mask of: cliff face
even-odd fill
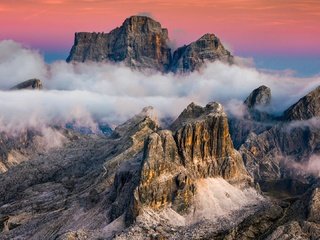
[[[228,63],[233,63],[233,57],[228,50],[226,50],[218,38],[213,34],[206,34],[196,41],[186,46],[181,47],[176,50],[173,55],[173,58],[171,66],[171,70],[174,72],[188,72],[190,71],[199,70],[205,62],[212,62],[218,60]]]
[[[103,61],[122,62],[127,66],[134,68],[153,69],[164,72],[172,71],[175,72],[184,72],[198,70],[206,61],[211,62],[218,60],[230,63],[233,63],[233,56],[223,46],[218,38],[212,34],[206,34],[198,40],[186,46],[179,48],[173,55],[172,60],[171,50],[167,43],[169,42],[167,29],[162,28],[160,24],[149,17],[141,16],[132,16],[124,21],[121,27],[115,29],[108,33],[90,33],[84,32],[76,33],[74,44],[67,59],[67,62],[75,61],[80,62],[90,61],[99,62]]]
[[[320,86],[318,86],[318,87],[302,98],[288,109],[284,112],[284,117],[283,115],[284,120],[290,121],[295,120],[305,120],[309,119],[313,117],[320,117]]]
[[[128,66],[135,68],[150,68],[162,71],[167,71],[171,60],[171,51],[167,44],[168,40],[168,33],[167,29],[163,29],[160,24],[148,17],[134,16],[125,20],[122,26],[113,30],[109,33],[76,33],[74,45],[71,50],[69,57],[67,58],[67,62],[76,61],[80,62],[91,61],[96,61],[98,62],[107,60],[115,62],[123,62]]]
[[[318,110],[317,106],[319,102],[319,87],[301,99],[295,104],[285,111],[283,119],[286,121],[279,122],[269,129],[259,134],[251,133],[245,143],[240,147],[240,151],[245,162],[247,169],[256,180],[261,182],[262,189],[268,191],[271,186],[273,189],[273,183],[278,182],[278,186],[284,183],[283,189],[291,190],[285,182],[289,179],[305,184],[313,183],[310,175],[315,174],[314,170],[309,168],[314,158],[320,154],[320,128]],[[299,191],[299,186],[296,184],[291,189],[295,188]]]
[[[241,156],[233,147],[228,128],[228,121],[222,107],[219,103],[211,103],[203,108],[194,104],[189,105],[176,121],[175,125],[177,129],[174,134],[166,129],[150,135],[145,144],[144,153],[140,173],[140,181],[134,191],[134,202],[133,200],[130,214],[134,217],[140,214],[143,208],[148,207],[157,210],[170,206],[179,213],[187,213],[193,205],[193,199],[197,192],[196,184],[197,180],[211,177],[221,177],[232,183],[237,184],[242,186],[251,184],[251,180],[246,171]],[[191,117],[186,117],[186,112],[194,112],[191,108],[202,113],[197,118]]]

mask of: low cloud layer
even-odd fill
[[[35,127],[41,124],[45,125],[52,124],[63,124],[72,120],[82,125],[93,126],[96,120],[102,120],[114,126],[124,121],[141,110],[144,106],[153,105],[158,112],[159,117],[175,117],[192,101],[202,105],[212,101],[218,101],[223,103],[227,109],[234,109],[232,104],[238,104],[244,100],[253,89],[263,84],[271,88],[273,96],[272,105],[269,111],[281,112],[305,94],[320,84],[320,77],[298,78],[290,74],[273,72],[268,73],[257,70],[251,65],[245,64],[230,66],[220,63],[209,64],[199,72],[195,72],[188,75],[181,75],[137,72],[121,65],[101,63],[88,63],[68,64],[63,61],[46,64],[39,52],[25,48],[18,43],[11,41],[1,41],[0,46],[0,105],[0,130],[19,130],[28,127]],[[43,82],[45,91],[7,91],[11,86],[31,78],[40,78]]]

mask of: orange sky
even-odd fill
[[[311,55],[320,55],[320,0],[203,0],[199,1],[185,0],[153,0],[62,0],[0,0],[0,20],[1,24],[0,39],[14,39],[32,47],[47,50],[68,51],[72,44],[75,31],[102,31],[107,32],[122,23],[127,16],[138,14],[149,14],[162,23],[163,27],[169,28],[169,36],[178,44],[187,43],[198,38],[203,34],[209,32],[217,34],[228,47],[235,53],[253,54],[281,54],[294,55],[298,54]]]

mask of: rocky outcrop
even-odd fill
[[[218,38],[213,34],[206,34],[198,40],[186,46],[179,48],[172,56],[171,51],[168,45],[168,30],[161,27],[160,23],[146,16],[132,16],[124,21],[121,27],[115,29],[108,33],[94,33],[80,32],[75,34],[75,39],[74,43],[66,62],[82,62],[89,61],[100,62],[104,61],[117,62],[122,62],[127,66],[140,69],[153,69],[164,72],[172,71],[175,72],[187,72],[197,70],[206,62],[212,62],[218,60],[229,63],[233,63],[233,56],[224,47]]]
[[[306,120],[315,117],[320,117],[320,86],[319,86],[301,99],[284,112],[283,119],[287,121],[298,120]]]
[[[196,105],[192,103],[185,109],[175,122],[172,128],[176,128],[175,132],[164,130],[150,135],[146,142],[144,152],[140,173],[140,179],[138,185],[134,191],[134,199],[130,209],[131,219],[139,215],[143,208],[147,207],[155,210],[159,210],[169,206],[179,213],[187,213],[189,209],[193,204],[193,198],[197,191],[195,182],[199,179],[213,177],[221,177],[234,184],[241,186],[250,185],[251,180],[246,171],[240,155],[233,147],[228,128],[228,120],[220,103],[210,103],[204,108]]]
[[[108,33],[89,33],[81,32],[75,34],[75,41],[68,58],[67,57],[67,62],[76,61],[78,62],[93,61],[101,62],[99,61],[124,62],[128,67],[139,68],[149,68],[161,71],[167,71],[171,61],[171,51],[168,45],[168,33],[167,29],[162,28],[160,24],[149,17],[141,16],[132,16],[124,21],[121,27],[115,29]]]
[[[179,48],[174,52],[171,67],[172,72],[187,72],[191,71],[198,70],[203,66],[205,62],[213,62],[219,60],[228,63],[233,63],[233,57],[228,50],[226,50],[218,38],[213,34],[206,34],[196,41],[188,45]]]
[[[263,85],[255,89],[254,89],[246,99],[243,104],[243,115],[240,117],[231,115],[229,118],[229,124],[231,136],[234,144],[237,150],[246,140],[251,133],[258,134],[270,129],[274,124],[275,117],[268,113],[262,110],[263,108],[268,106],[271,101],[271,89]]]
[[[269,104],[271,100],[271,89],[263,85],[253,90],[252,92],[247,98],[244,102],[244,103],[249,109],[261,106],[265,106]]]
[[[42,84],[41,80],[37,79],[31,79],[29,80],[28,80],[18,84],[11,88],[11,90],[20,90],[24,89],[41,90],[43,88],[43,84]]]

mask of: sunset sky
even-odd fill
[[[201,0],[197,1],[187,0],[88,0],[0,0],[0,19],[1,25],[0,40],[11,39],[21,42],[27,46],[38,49],[45,55],[47,60],[62,59],[66,58],[73,42],[74,32],[85,31],[107,32],[120,25],[126,17],[138,14],[148,15],[161,22],[162,26],[168,29],[170,38],[176,46],[188,43],[195,40],[207,32],[215,33],[235,55],[254,58],[258,67],[277,69],[292,69],[301,74],[315,74],[320,72],[320,0]]]

